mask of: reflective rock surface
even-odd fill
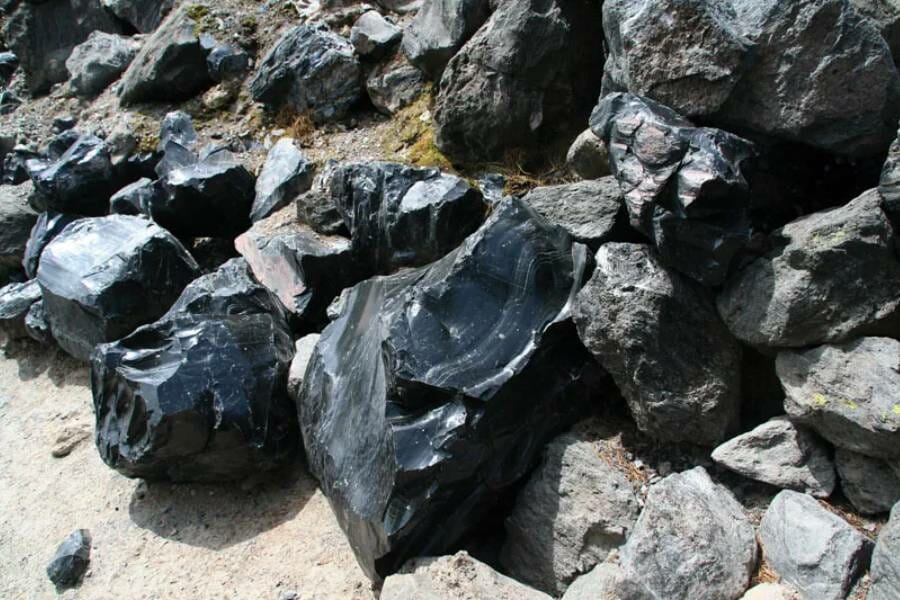
[[[104,215],[108,209],[108,200],[117,188],[109,153],[104,141],[90,134],[79,137],[55,162],[36,160],[27,161],[28,170],[37,191],[43,196],[47,209],[61,212],[91,216]]]
[[[27,242],[23,261],[23,265],[27,276],[33,278],[37,276],[40,257],[47,244],[72,222],[78,220],[76,216],[52,212],[46,212],[39,215]]]
[[[29,311],[33,304],[41,299],[41,290],[35,279],[24,283],[12,283],[0,289],[0,331],[9,339],[19,339],[28,337],[25,321]]]

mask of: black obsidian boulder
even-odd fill
[[[503,491],[529,471],[547,440],[583,415],[602,380],[602,372],[578,340],[568,315],[571,301],[581,284],[588,259],[586,249],[562,229],[550,225],[524,204],[509,198],[498,205],[485,224],[456,250],[430,266],[364,281],[348,292],[340,315],[323,333],[314,352],[298,399],[298,412],[310,469],[319,481],[364,570],[373,578],[388,576],[413,556],[445,554],[473,526]]]
[[[105,142],[96,136],[86,135],[80,137],[66,149],[58,159],[52,162],[39,159],[27,161],[27,168],[36,190],[41,196],[46,209],[61,212],[91,216],[101,216],[108,211],[110,197],[119,187]],[[67,137],[72,132],[64,132]]]
[[[96,344],[123,338],[139,326],[153,321],[166,312],[182,291],[198,274],[197,264],[176,238],[158,226],[138,217],[114,215],[107,217],[82,219],[69,225],[45,247],[41,256],[37,275],[43,294],[46,312],[55,338],[65,351],[82,360],[88,360]]]
[[[26,244],[24,256],[22,263],[27,276],[32,279],[37,276],[40,257],[46,245],[70,224],[80,218],[74,215],[51,212],[45,212],[39,215],[32,229],[28,240]]]
[[[631,224],[654,242],[661,258],[667,265],[706,285],[718,285],[724,281],[735,257],[749,240],[749,208],[748,185],[742,172],[742,165],[756,153],[750,142],[722,130],[697,127],[674,111],[654,101],[630,94],[615,93],[605,96],[594,110],[590,121],[593,132],[605,142],[610,152],[610,166],[624,193]]]
[[[97,348],[92,361],[92,383],[96,423],[96,445],[104,462],[126,476],[179,481],[210,481],[235,480],[283,465],[294,456],[298,442],[296,412],[286,392],[288,370],[294,354],[284,308],[273,294],[252,279],[245,261],[236,258],[190,284],[169,312],[155,323],[142,327],[126,338]]]
[[[55,555],[47,568],[47,575],[59,591],[78,586],[87,570],[90,562],[90,553],[92,541],[89,530],[79,529],[70,534],[59,546]]]
[[[110,213],[128,215],[148,215],[151,206],[160,201],[161,187],[159,183],[148,178],[142,178],[137,181],[128,185],[117,192],[110,199]]]

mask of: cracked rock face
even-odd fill
[[[521,204],[509,199],[497,206],[488,221],[457,250],[430,266],[365,281],[350,290],[337,320],[324,330],[309,365],[297,406],[311,472],[317,477],[365,572],[375,579],[394,573],[409,557],[440,554],[450,549],[495,501],[499,493],[529,471],[547,440],[576,419],[595,395],[603,376],[567,321],[570,304],[580,284],[587,257],[585,248]],[[350,426],[358,435],[345,436]]]
[[[80,360],[88,360],[96,344],[123,338],[139,326],[159,318],[177,298],[186,285],[196,277],[198,270],[196,262],[172,235],[156,225],[137,217],[115,215],[107,217],[81,219],[68,226],[43,249],[37,275],[44,298],[44,304],[54,336],[64,350]]]
[[[244,261],[233,259],[214,272],[195,280],[161,319],[116,342],[99,346],[92,359],[92,383],[96,424],[96,445],[104,462],[126,476],[179,481],[213,481],[236,480],[286,464],[294,455],[298,441],[295,409],[286,392],[288,370],[294,351],[284,309],[274,295],[253,280]]]

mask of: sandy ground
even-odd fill
[[[0,358],[0,599],[37,599],[58,597],[44,570],[59,543],[74,529],[87,528],[93,536],[92,565],[81,587],[61,595],[67,599],[277,599],[284,592],[294,591],[300,599],[364,599],[376,597],[358,565],[323,495],[300,464],[256,486],[148,484],[120,476],[102,463],[93,445],[89,369],[55,351],[28,345]],[[50,455],[60,437],[70,441],[86,436],[64,459]]]

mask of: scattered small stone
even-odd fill
[[[47,568],[47,575],[59,591],[75,587],[80,584],[90,564],[91,536],[88,530],[80,529],[75,531],[66,538],[58,548],[53,559]]]

